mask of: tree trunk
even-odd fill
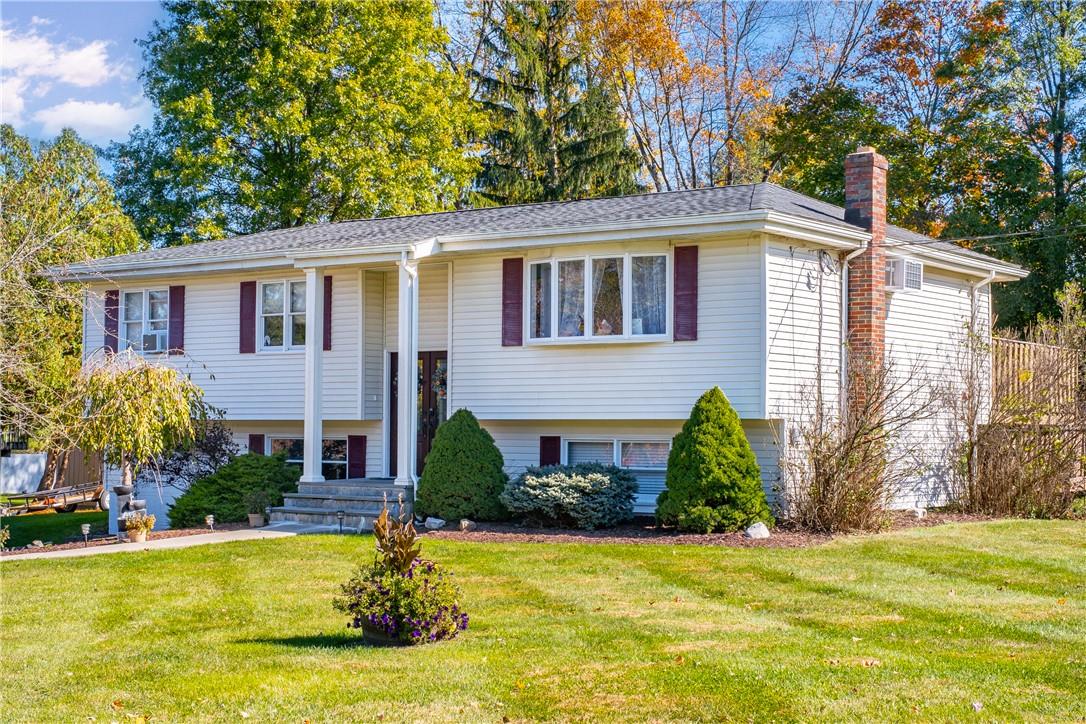
[[[66,487],[66,477],[68,470],[71,454],[71,450],[64,450],[58,453],[58,460],[54,478],[55,482],[55,487],[59,488]]]
[[[58,462],[57,453],[52,450],[48,450],[45,467],[37,488],[40,491],[53,489],[55,481],[54,477]]]
[[[38,491],[49,490],[64,486],[70,458],[70,451],[64,450],[60,451],[50,450],[47,454],[46,465],[38,485]]]
[[[131,456],[127,453],[122,454],[121,471],[121,480],[120,484],[126,486],[132,486],[134,478]]]

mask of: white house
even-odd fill
[[[991,284],[1025,277],[1019,266],[885,224],[886,160],[868,148],[847,158],[846,210],[769,183],[320,224],[114,257],[66,269],[66,277],[86,283],[84,350],[134,348],[184,370],[205,389],[208,402],[222,409],[239,444],[260,454],[283,450],[303,466],[302,491],[277,518],[328,523],[328,513],[345,506],[351,526],[381,482],[409,489],[416,481],[437,426],[454,409],[468,407],[494,436],[511,474],[540,463],[604,460],[636,471],[640,482],[639,511],[651,512],[662,486],[669,444],[702,391],[719,384],[741,416],[770,492],[778,482],[778,463],[797,409],[797,394],[821,369],[826,395],[836,396],[850,351],[921,361],[937,376],[970,317],[988,321]],[[944,434],[930,421],[916,435],[931,452],[933,473],[900,499],[901,504],[937,501]]]

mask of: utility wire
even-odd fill
[[[1076,230],[1086,230],[1086,224],[1058,229],[1052,229],[1022,232],[1009,232],[1005,234],[996,234],[972,237],[965,237],[954,239],[931,239],[912,241],[897,241],[887,246],[894,247],[905,247],[928,246],[934,244],[956,244],[967,241],[985,241],[987,246],[1000,246],[1012,244],[1019,240],[1032,241],[1040,241],[1071,236]],[[1022,240],[1018,237],[1028,237]],[[967,247],[960,247],[967,250]]]

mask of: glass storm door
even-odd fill
[[[416,474],[421,475],[437,429],[447,416],[447,353],[443,351],[419,352],[416,393],[417,399]],[[389,469],[392,476],[397,475],[398,399],[398,353],[391,353],[390,398],[390,412]]]

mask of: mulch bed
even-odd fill
[[[741,532],[714,534],[685,534],[669,528],[659,528],[647,519],[611,529],[587,531],[572,529],[538,528],[508,524],[479,523],[474,531],[459,531],[452,522],[448,528],[436,531],[421,531],[426,537],[447,540],[500,543],[544,543],[565,542],[572,543],[690,545],[719,546],[742,548],[766,547],[775,548],[796,548],[823,544],[844,534],[833,535],[811,532],[802,528],[782,524],[773,529],[770,538],[758,540],[746,538]],[[891,513],[888,529],[899,530],[917,527],[928,527],[947,523],[976,522],[992,519],[985,516],[929,511],[925,518],[918,519],[909,511],[896,511]]]
[[[88,547],[95,547],[113,545],[130,545],[118,541],[116,535],[109,535],[91,539],[85,544],[82,539],[75,541],[58,544],[48,544],[41,547],[28,546],[15,549],[5,549],[0,552],[0,556],[14,556],[49,551],[55,551]],[[146,542],[209,533],[210,529],[204,528],[183,529],[156,531],[148,534]],[[236,530],[249,527],[245,523],[228,523],[215,525],[215,532]]]
[[[426,538],[476,542],[503,543],[572,543],[694,545],[746,548],[762,547],[775,548],[795,548],[819,545],[841,536],[817,533],[784,524],[773,529],[769,539],[755,540],[744,537],[742,533],[700,534],[685,534],[669,528],[657,528],[648,518],[611,529],[587,531],[574,529],[536,528],[511,524],[478,523],[475,531],[460,532],[452,522],[446,529],[435,531],[419,530]],[[987,516],[937,511],[929,511],[924,519],[917,519],[909,511],[894,511],[890,516],[888,530],[899,530],[917,527],[929,527],[948,523],[977,522],[993,519]],[[85,547],[84,542],[80,541],[61,544],[1,550],[0,555],[7,556]],[[209,533],[207,528],[186,529],[158,531],[149,534],[147,541]],[[115,535],[90,540],[89,547],[108,545],[129,545],[117,541]],[[215,531],[237,530],[248,527],[245,523],[217,524]]]

